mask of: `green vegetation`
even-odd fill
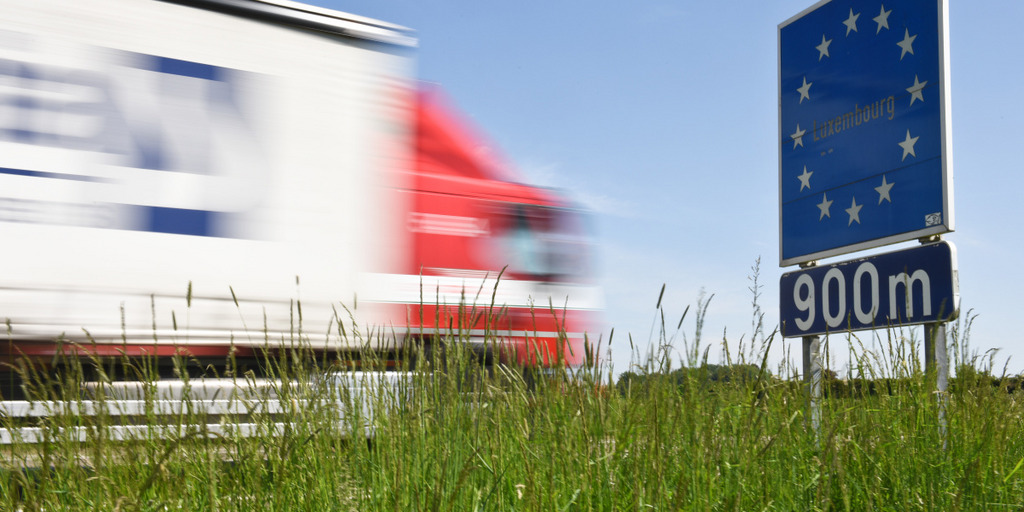
[[[333,362],[295,349],[266,358],[267,369],[294,384],[275,390],[291,404],[283,417],[256,413],[246,420],[265,426],[267,434],[244,438],[206,432],[200,425],[217,420],[186,412],[173,417],[148,415],[149,420],[179,427],[168,437],[144,435],[132,442],[112,442],[101,428],[92,428],[85,443],[68,438],[66,427],[110,424],[111,418],[56,415],[40,421],[51,441],[4,448],[0,478],[0,510],[533,510],[1020,510],[1024,500],[1024,399],[1013,379],[992,377],[990,368],[966,350],[966,329],[954,330],[952,353],[960,370],[944,400],[937,399],[934,377],[922,371],[917,341],[896,330],[890,333],[884,357],[861,348],[857,339],[834,338],[851,347],[851,380],[827,379],[819,434],[808,428],[805,388],[791,366],[768,370],[764,353],[781,339],[762,331],[756,318],[751,340],[721,343],[725,364],[710,365],[699,333],[710,298],[700,297],[694,317],[696,327],[684,334],[685,312],[673,334],[666,330],[659,299],[659,345],[614,382],[606,365],[541,372],[501,365],[485,368],[456,331],[440,338],[447,350],[419,355],[432,361],[410,373],[409,380],[368,396],[374,415],[359,410],[347,389],[360,374],[339,372],[324,380]],[[78,401],[81,371],[72,371],[38,389],[70,402]],[[274,422],[288,417],[291,425],[278,435],[269,435]],[[941,435],[939,407],[945,403],[946,437]],[[342,396],[342,412],[335,406],[331,396]],[[144,364],[134,374],[145,381]],[[21,424],[7,417],[0,426]]]

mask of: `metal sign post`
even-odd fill
[[[802,336],[803,370],[803,379],[807,389],[809,418],[809,426],[816,436],[820,438],[820,401],[822,393],[822,372],[820,352],[820,336]]]
[[[933,324],[925,324],[924,329],[926,373],[930,379],[933,375],[936,380],[939,434],[943,442],[943,449],[947,447],[947,435],[946,412],[948,401],[947,393],[949,368],[947,349],[946,323],[937,323]]]
[[[806,424],[815,437],[815,443],[820,446],[820,431],[821,423],[820,402],[822,394],[822,369],[820,351],[820,336],[814,335],[804,335],[802,340],[803,378],[806,391],[808,416]],[[813,269],[816,265],[816,261],[801,263],[801,269]],[[783,328],[783,336],[785,336],[785,329]],[[782,326],[786,325],[784,320]]]

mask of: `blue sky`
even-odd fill
[[[784,270],[778,267],[778,113],[777,26],[813,4],[803,0],[591,2],[492,2],[392,0],[311,0],[312,4],[401,24],[417,31],[417,77],[440,85],[463,112],[532,183],[560,188],[591,209],[606,300],[604,335],[613,326],[612,358],[617,373],[626,370],[631,359],[627,331],[641,351],[648,345],[660,287],[667,285],[662,304],[671,331],[687,305],[695,306],[700,293],[713,294],[702,333],[712,361],[719,357],[724,332],[732,345],[752,337],[751,268],[760,257],[761,304],[769,332],[778,322],[779,278]],[[1021,266],[1024,243],[1015,233],[1016,206],[1024,202],[1024,99],[1020,96],[1024,45],[1018,35],[1024,2],[949,2],[955,232],[944,237],[957,245],[962,310],[977,313],[970,337],[970,350],[982,354],[995,349],[997,371],[1024,372],[1024,346],[1018,333],[1024,277]],[[845,374],[846,338],[830,339],[834,369]],[[776,365],[786,351],[799,364],[799,339],[776,343],[771,356]],[[694,337],[693,311],[682,326],[689,339]],[[863,3],[869,15],[880,9],[874,0]]]

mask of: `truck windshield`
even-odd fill
[[[580,211],[571,209],[520,204],[510,210],[505,236],[508,242],[509,272],[533,279],[557,281],[568,280],[577,281],[590,274],[588,255],[591,248],[584,224],[584,215]]]

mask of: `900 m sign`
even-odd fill
[[[957,317],[959,305],[955,248],[950,242],[941,242],[865,258],[787,273],[780,279],[780,318],[783,337],[791,337],[824,334],[830,332],[868,329],[946,321]]]

